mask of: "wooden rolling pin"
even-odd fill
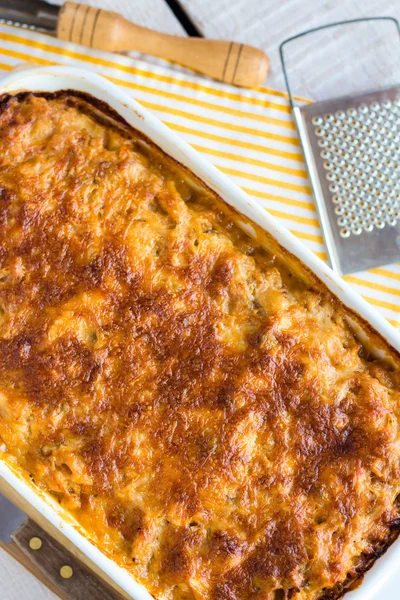
[[[269,61],[267,56],[259,49],[240,43],[206,39],[174,36],[157,32],[134,24],[116,13],[67,1],[60,10],[57,25],[57,37],[62,40],[73,42],[100,50],[121,52],[133,50],[172,61],[218,80],[238,86],[249,87],[257,86],[265,80],[269,70]]]

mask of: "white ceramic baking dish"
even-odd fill
[[[86,70],[69,67],[45,67],[16,72],[2,80],[0,93],[14,93],[25,90],[51,92],[64,89],[76,90],[90,94],[108,104],[131,125],[149,138],[169,155],[184,165],[222,197],[226,202],[270,233],[288,251],[299,258],[340,300],[384,337],[390,345],[400,352],[400,334],[364,300],[357,294],[328,267],[244,192],[126,93],[105,79]],[[153,597],[125,571],[105,556],[86,539],[79,529],[51,498],[44,497],[0,460],[0,488],[10,495],[21,500],[25,510],[32,509],[33,515],[49,523],[65,536],[77,549],[78,555],[84,555],[130,596],[136,600],[149,600]],[[361,587],[345,596],[351,600],[364,600],[379,599],[381,586],[391,577],[400,577],[398,569],[400,562],[400,539],[395,542],[366,575]]]

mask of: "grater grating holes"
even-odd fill
[[[346,111],[341,110],[313,117],[312,122],[321,149],[320,153],[334,204],[341,237],[346,238],[353,234],[359,236],[363,231],[370,232],[375,228],[382,230],[386,225],[394,227],[400,218],[400,201],[398,176],[400,169],[400,98],[393,102],[389,100],[361,105],[357,108],[351,108]]]

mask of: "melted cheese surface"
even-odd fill
[[[207,189],[190,184],[187,173],[129,129],[112,123],[86,100],[69,92],[51,97],[28,95],[3,100],[0,116],[0,438],[4,456],[29,473],[36,485],[52,494],[85,529],[89,538],[148,588],[155,597],[165,600],[265,600],[335,598],[351,584],[387,543],[399,521],[398,498],[400,492],[399,369],[373,359],[360,346],[345,320],[346,311],[323,286],[299,279],[278,256],[250,238],[237,226],[238,215]]]

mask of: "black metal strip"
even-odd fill
[[[181,5],[179,0],[166,0],[166,2],[172,11],[175,16],[181,24],[185,30],[188,35],[194,37],[203,37],[201,32]]]

